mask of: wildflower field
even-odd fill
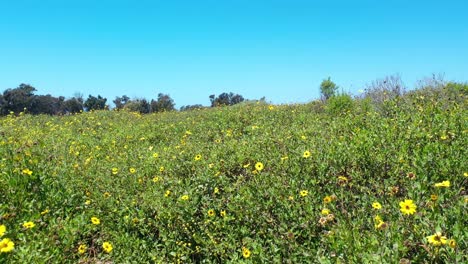
[[[98,111],[66,116],[30,115],[26,113],[1,117],[0,123],[0,263],[367,263],[467,263],[467,179],[467,110],[466,91],[415,93],[387,100],[377,106],[368,101],[355,99],[344,105],[333,98],[326,102],[318,101],[300,105],[272,105],[257,103],[182,112],[170,112],[144,115],[123,111]]]

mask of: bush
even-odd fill
[[[353,110],[354,103],[352,97],[348,94],[344,93],[329,98],[327,102],[325,108],[327,113],[331,115],[336,115],[345,114]]]

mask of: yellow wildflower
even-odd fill
[[[96,217],[91,217],[91,220],[92,224],[97,225],[101,224],[100,223],[100,219]]]
[[[249,258],[251,254],[251,251],[245,247],[242,248],[242,253],[244,258]]]
[[[264,167],[263,163],[259,162],[258,161],[255,165],[256,170],[260,172],[261,171],[262,171]]]
[[[403,214],[410,215],[414,214],[416,211],[417,207],[413,202],[413,200],[412,200],[407,199],[399,203],[400,207],[401,207],[400,210]]]
[[[0,241],[0,253],[6,253],[11,251],[14,250],[14,244],[10,239],[6,238]]]
[[[373,208],[377,210],[381,209],[382,207],[382,205],[378,202],[373,202],[372,205]]]
[[[84,254],[86,252],[87,248],[87,246],[83,244],[79,245],[78,249],[78,253],[80,254]]]
[[[430,236],[426,237],[429,243],[435,246],[445,245],[447,242],[447,238],[440,233],[441,232],[436,232],[435,234]]]
[[[5,234],[6,230],[6,226],[4,225],[0,225],[0,237],[1,237]]]
[[[25,228],[27,229],[31,229],[36,226],[35,225],[32,221],[28,221],[30,222],[25,222],[21,225]]]
[[[208,216],[212,217],[215,216],[215,211],[213,209],[209,209],[211,210],[208,210]]]
[[[456,244],[457,245],[455,240],[454,239],[450,239],[448,243],[451,248],[456,248]]]
[[[447,181],[443,181],[439,183],[434,184],[435,187],[450,187],[450,181],[446,180]]]
[[[306,190],[301,190],[300,193],[301,196],[304,197],[308,195],[308,191]]]
[[[311,155],[310,151],[306,150],[303,154],[304,159],[305,158],[309,158]]]
[[[113,247],[111,243],[109,242],[104,242],[102,246],[102,247],[106,253],[110,253],[113,249]]]
[[[25,169],[23,169],[22,172],[23,174],[32,175],[33,172],[27,168]]]

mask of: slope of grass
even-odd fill
[[[141,115],[135,113],[104,111],[58,117],[21,115],[0,118],[0,224],[5,226],[0,247],[6,249],[5,238],[14,242],[14,250],[0,253],[1,263],[159,263],[223,262],[346,263],[396,263],[466,262],[467,153],[466,99],[461,92],[455,99],[414,95],[387,101],[384,112],[377,112],[364,101],[353,101],[353,106],[342,111],[317,102],[304,105],[271,106],[259,104],[184,112]],[[401,210],[400,203],[405,200],[412,200],[416,206],[416,212]],[[448,239],[440,246],[431,243],[437,231]],[[26,222],[33,222],[29,229]]]

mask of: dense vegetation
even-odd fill
[[[54,115],[59,115],[79,113],[84,111],[101,110],[108,110],[111,108],[107,102],[107,98],[100,95],[96,96],[91,95],[85,100],[83,95],[79,94],[68,99],[63,96],[55,97],[49,94],[45,95],[39,95],[35,94],[36,88],[28,84],[23,83],[16,88],[9,88],[0,94],[0,115],[17,114],[26,112],[35,115],[43,114]],[[175,111],[175,101],[167,94],[159,93],[157,99],[148,100],[144,98],[136,98],[132,99],[125,95],[117,97],[112,101],[114,105],[113,110],[125,110],[144,114],[171,111]],[[240,94],[228,93],[224,92],[217,96],[213,94],[209,96],[211,107],[230,106],[243,102],[245,99]],[[184,111],[206,108],[200,104],[182,106],[179,110]]]
[[[401,94],[386,90],[369,90],[364,98],[353,98],[345,94],[331,95],[327,101],[316,101],[301,105],[270,105],[262,103],[241,103],[231,107],[202,109],[184,112],[166,112],[144,115],[127,111],[95,111],[63,116],[10,114],[0,120],[0,263],[146,263],[237,262],[256,263],[467,263],[467,247],[466,210],[468,199],[465,188],[467,184],[467,85],[451,83]]]

